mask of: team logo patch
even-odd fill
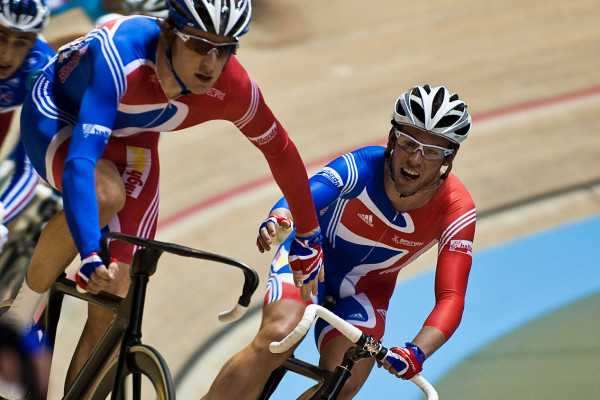
[[[421,246],[424,244],[423,242],[411,241],[402,238],[397,235],[392,236],[392,240],[395,244],[399,245],[410,246],[410,247]]]
[[[217,99],[220,100],[224,100],[225,98],[225,93],[213,87],[206,92],[206,95]]]
[[[370,214],[363,214],[359,213],[358,216],[361,220],[367,224],[368,226],[373,227],[373,216]]]
[[[323,176],[333,183],[336,187],[342,187],[343,183],[343,181],[340,175],[333,169],[329,167],[325,167],[317,174]]]
[[[473,245],[471,241],[463,240],[451,240],[450,245],[450,251],[458,252],[463,253],[468,255],[472,255],[472,247]]]
[[[106,144],[111,134],[111,129],[100,125],[90,124],[83,124],[83,130],[84,138],[88,138],[91,135],[95,135],[99,136],[103,138]]]
[[[269,129],[268,131],[261,135],[257,137],[253,138],[249,138],[249,140],[258,146],[261,146],[266,144],[273,140],[277,135],[278,132],[277,127],[275,123],[273,123],[273,124]]]
[[[149,149],[137,147],[129,146],[127,148],[127,161],[128,167],[123,174],[122,178],[127,195],[137,199],[145,183],[148,176],[151,162],[151,155]]]
[[[362,321],[362,322],[367,321],[367,318],[360,312],[356,312],[358,313],[353,313],[347,316],[346,318],[347,320]]]

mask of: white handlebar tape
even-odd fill
[[[272,342],[269,346],[270,351],[274,353],[282,353],[288,350],[301,340],[306,334],[316,319],[320,317],[328,322],[350,340],[355,343],[360,339],[362,332],[357,328],[339,317],[327,309],[319,305],[312,304],[306,307],[302,320],[294,330],[280,342]]]
[[[433,386],[421,375],[417,374],[410,380],[414,383],[423,391],[426,396],[428,400],[440,400],[437,392]]]
[[[362,335],[362,331],[325,308],[319,305],[313,304],[306,307],[303,317],[295,329],[280,342],[271,342],[269,348],[272,353],[282,353],[290,349],[304,337],[317,318],[320,317],[328,322],[350,340],[355,343],[359,340]],[[434,387],[422,376],[418,374],[410,380],[417,385],[422,390],[429,400],[439,400],[438,394]]]
[[[234,308],[228,311],[221,312],[218,317],[220,322],[225,323],[229,323],[237,320],[241,318],[247,311],[248,307],[243,306],[238,303]]]

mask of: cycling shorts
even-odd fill
[[[366,334],[372,336],[378,340],[382,340],[385,329],[385,319],[390,299],[386,296],[379,296],[375,294],[359,293],[341,299],[330,293],[326,293],[326,284],[319,282],[318,296],[311,296],[310,301],[302,301],[300,294],[300,290],[294,285],[293,274],[288,262],[288,256],[290,239],[279,247],[271,265],[271,270],[264,299],[263,306],[281,299],[295,300],[306,305],[313,304],[323,304],[334,313],[358,328]],[[318,319],[314,328],[315,342],[320,352],[333,338],[343,335],[322,319]],[[329,273],[336,273],[327,269],[327,263],[325,263],[326,272],[325,277],[326,281]]]
[[[101,158],[112,162],[117,168],[122,179],[126,193],[126,200],[124,208],[104,227],[103,231],[119,232],[146,238],[154,238],[156,231],[158,214],[159,191],[158,186],[159,180],[158,143],[160,132],[142,132],[132,136],[110,138]],[[35,140],[39,146],[26,146],[39,149],[30,153],[31,162],[44,180],[57,189],[62,192],[62,176],[73,127],[59,120],[55,120],[52,124],[38,124],[43,128],[49,128],[49,132],[41,132],[28,136],[29,140]],[[123,262],[130,264],[134,250],[134,246],[120,241],[112,241],[111,246],[111,255]],[[47,150],[38,150],[43,147]],[[52,132],[58,132],[55,136]]]

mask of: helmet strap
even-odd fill
[[[186,95],[192,92],[190,92],[174,70],[172,62],[172,45],[169,44],[166,49],[167,65],[181,89],[181,95]]]
[[[453,163],[451,161],[445,171],[440,178],[440,181],[443,181],[448,178],[449,175],[451,171]]]

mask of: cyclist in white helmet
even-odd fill
[[[464,102],[445,88],[425,85],[412,88],[396,100],[387,147],[372,146],[359,149],[332,161],[309,181],[323,236],[325,282],[319,285],[318,295],[306,301],[298,296],[288,262],[289,238],[276,250],[264,300],[262,322],[255,339],[224,365],[205,398],[209,400],[256,399],[270,374],[293,352],[273,354],[268,351],[269,342],[282,340],[299,322],[306,306],[311,303],[324,304],[337,315],[379,340],[383,337],[387,312],[399,271],[437,243],[438,253],[434,288],[436,303],[419,332],[403,346],[391,348],[393,353],[383,363],[384,368],[404,379],[409,379],[422,370],[424,361],[450,338],[460,324],[470,268],[476,217],[474,203],[467,190],[450,169],[460,145],[470,132],[471,120]],[[320,365],[333,371],[352,343],[320,318],[315,326],[315,341],[320,354]],[[277,229],[289,227],[292,219],[286,199],[282,198],[272,209],[267,220],[260,227],[257,242],[260,251],[270,251]],[[349,399],[355,396],[367,378],[374,364],[374,360],[363,360],[353,368],[352,375],[338,399]]]
[[[292,247],[293,264],[303,281],[297,282],[306,297],[317,291],[316,278],[322,269],[321,235],[315,211],[311,204],[307,173],[299,153],[287,133],[266,104],[258,87],[235,56],[240,36],[247,32],[251,14],[250,1],[168,0],[168,20],[137,16],[116,19],[100,26],[82,38],[62,47],[59,53],[35,81],[33,90],[25,102],[21,116],[23,140],[26,150],[40,176],[63,193],[64,211],[48,222],[36,247],[25,282],[13,304],[4,317],[27,330],[37,306],[53,282],[79,253],[81,261],[75,277],[79,290],[96,293],[102,290],[124,297],[129,287],[129,267],[134,247],[116,243],[111,244],[113,260],[105,265],[98,255],[101,229],[153,238],[157,227],[159,166],[158,142],[161,132],[179,130],[217,119],[232,122],[264,156],[276,182],[288,199],[297,225],[297,240]],[[91,305],[86,324],[67,378],[67,387],[87,358],[104,330],[113,318],[112,312]]]
[[[47,26],[50,14],[44,0],[0,0],[0,146],[7,144],[13,145],[14,140],[6,140],[16,111],[22,104],[34,78],[55,54],[39,34]],[[6,159],[0,165],[0,252],[8,232],[5,226],[28,205],[35,194],[35,188],[39,179],[32,167],[18,138],[16,144]],[[5,154],[10,152],[4,149]]]

